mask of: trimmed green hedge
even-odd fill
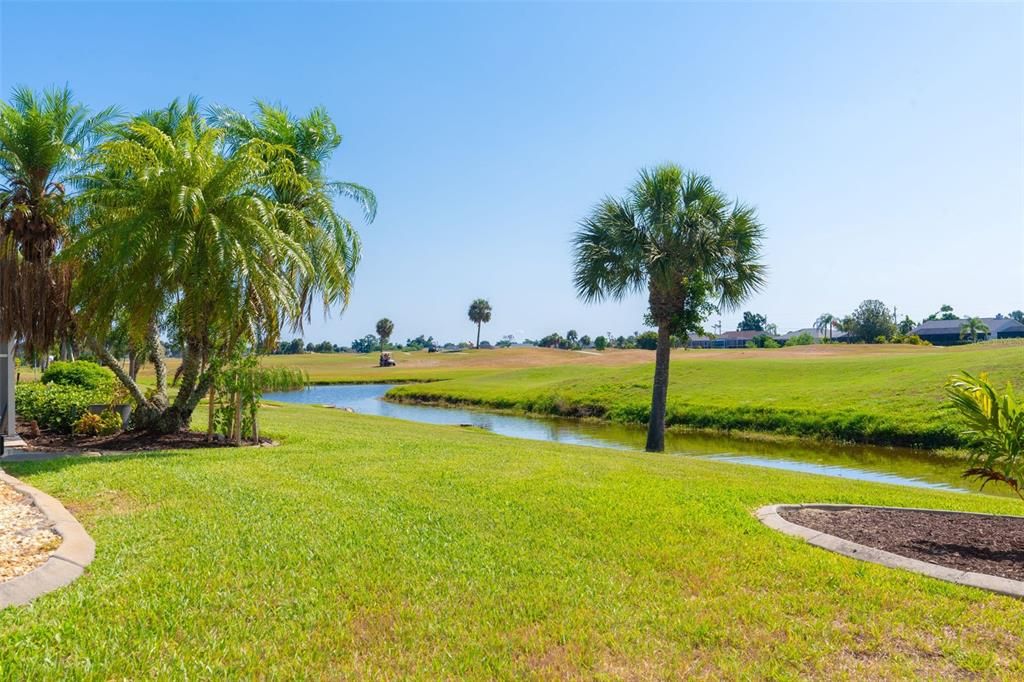
[[[84,388],[80,386],[55,383],[29,383],[16,386],[15,393],[16,412],[21,418],[36,421],[40,427],[70,434],[74,424],[87,409],[88,405],[110,402],[111,392],[109,385],[101,388]]]

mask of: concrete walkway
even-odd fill
[[[62,537],[62,543],[54,553],[40,566],[26,574],[0,584],[0,608],[15,605],[23,605],[42,595],[71,583],[83,574],[84,570],[95,558],[95,543],[82,526],[58,500],[36,489],[5,473],[0,470],[0,482],[29,497],[50,522],[54,531]],[[26,455],[35,454],[57,456],[66,456],[59,453],[20,453]]]

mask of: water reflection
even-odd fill
[[[837,477],[964,492],[960,463],[924,452],[908,449],[761,441],[732,438],[720,435],[670,432],[666,436],[666,450],[678,454],[708,456],[719,461],[734,462]],[[642,428],[613,424],[549,418],[522,417],[466,409],[386,402],[380,398],[394,385],[386,384],[313,386],[303,391],[267,394],[265,399],[283,402],[331,405],[361,413],[442,425],[471,425],[510,437],[619,449],[642,450],[645,444],[645,432]]]

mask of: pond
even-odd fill
[[[712,459],[844,478],[918,487],[967,492],[968,485],[961,479],[962,463],[918,450],[804,442],[778,442],[743,439],[716,434],[670,431],[666,436],[666,452],[705,457]],[[382,398],[393,384],[341,384],[310,387],[304,391],[269,393],[264,398],[272,401],[309,404],[330,405],[360,413],[441,425],[471,425],[510,437],[618,449],[643,450],[647,433],[641,427],[589,421],[501,414],[481,410],[387,402]]]

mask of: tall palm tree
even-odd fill
[[[392,321],[387,318],[381,318],[376,325],[376,331],[380,339],[380,344],[381,352],[384,352],[387,342],[393,332],[394,326]]]
[[[728,200],[706,176],[685,172],[676,165],[665,165],[643,170],[624,198],[606,198],[582,221],[574,240],[575,250],[574,279],[578,295],[585,300],[621,299],[632,293],[647,292],[649,321],[659,329],[652,399],[646,450],[663,451],[671,339],[672,334],[685,335],[700,330],[702,321],[715,308],[733,309],[764,283],[765,267],[758,262],[763,231],[753,208]]]
[[[970,317],[960,326],[960,339],[962,340],[970,335],[972,343],[976,343],[978,339],[978,334],[988,334],[990,331],[989,327],[978,317]]]
[[[345,295],[350,281],[316,271],[319,265],[336,259],[346,261],[341,245],[295,205],[277,200],[272,186],[292,187],[298,195],[311,191],[311,183],[290,164],[281,162],[287,148],[258,139],[227,145],[225,131],[206,122],[194,112],[173,105],[162,115],[144,115],[123,126],[117,137],[99,146],[95,160],[99,168],[85,179],[84,196],[89,205],[88,226],[68,252],[82,264],[77,296],[85,328],[97,339],[107,332],[114,318],[122,315],[136,335],[145,335],[153,348],[160,349],[158,322],[171,322],[184,348],[181,380],[173,404],[168,399],[162,358],[159,349],[151,356],[158,373],[155,395],[147,397],[98,342],[92,345],[138,402],[138,426],[164,432],[186,428],[197,404],[231,355],[260,341],[273,344],[283,324],[298,324],[313,292],[333,301]]]
[[[492,312],[491,306],[487,300],[480,298],[473,300],[468,311],[468,318],[477,325],[477,330],[476,347],[480,348],[480,343],[481,325],[490,321]]]
[[[72,271],[68,265],[55,263],[54,258],[66,241],[74,215],[73,178],[84,169],[91,148],[101,137],[117,113],[112,107],[93,114],[83,105],[76,103],[69,88],[51,90],[38,94],[28,88],[15,88],[9,102],[0,102],[0,339],[20,338],[29,353],[47,350],[57,338],[67,335],[71,324],[69,298]]]
[[[314,265],[315,277],[310,286],[299,286],[307,318],[311,311],[310,296],[316,290],[323,295],[322,305],[328,310],[334,305],[347,306],[351,292],[352,277],[360,258],[360,239],[351,222],[336,212],[332,198],[337,197],[352,200],[360,207],[367,222],[374,221],[377,208],[376,198],[371,190],[355,182],[329,180],[325,166],[342,142],[342,137],[326,110],[318,107],[302,117],[294,117],[284,108],[257,101],[255,115],[251,118],[229,108],[217,107],[211,108],[211,120],[226,131],[226,141],[236,148],[257,140],[272,146],[269,161],[273,167],[288,166],[280,178],[272,172],[268,191],[274,201],[294,207],[305,217],[306,225],[299,240]],[[301,187],[286,180],[293,168],[306,180]]]
[[[837,319],[832,313],[824,313],[817,318],[814,324],[816,330],[823,336],[827,335],[829,340],[832,340],[832,330],[836,325]]]

